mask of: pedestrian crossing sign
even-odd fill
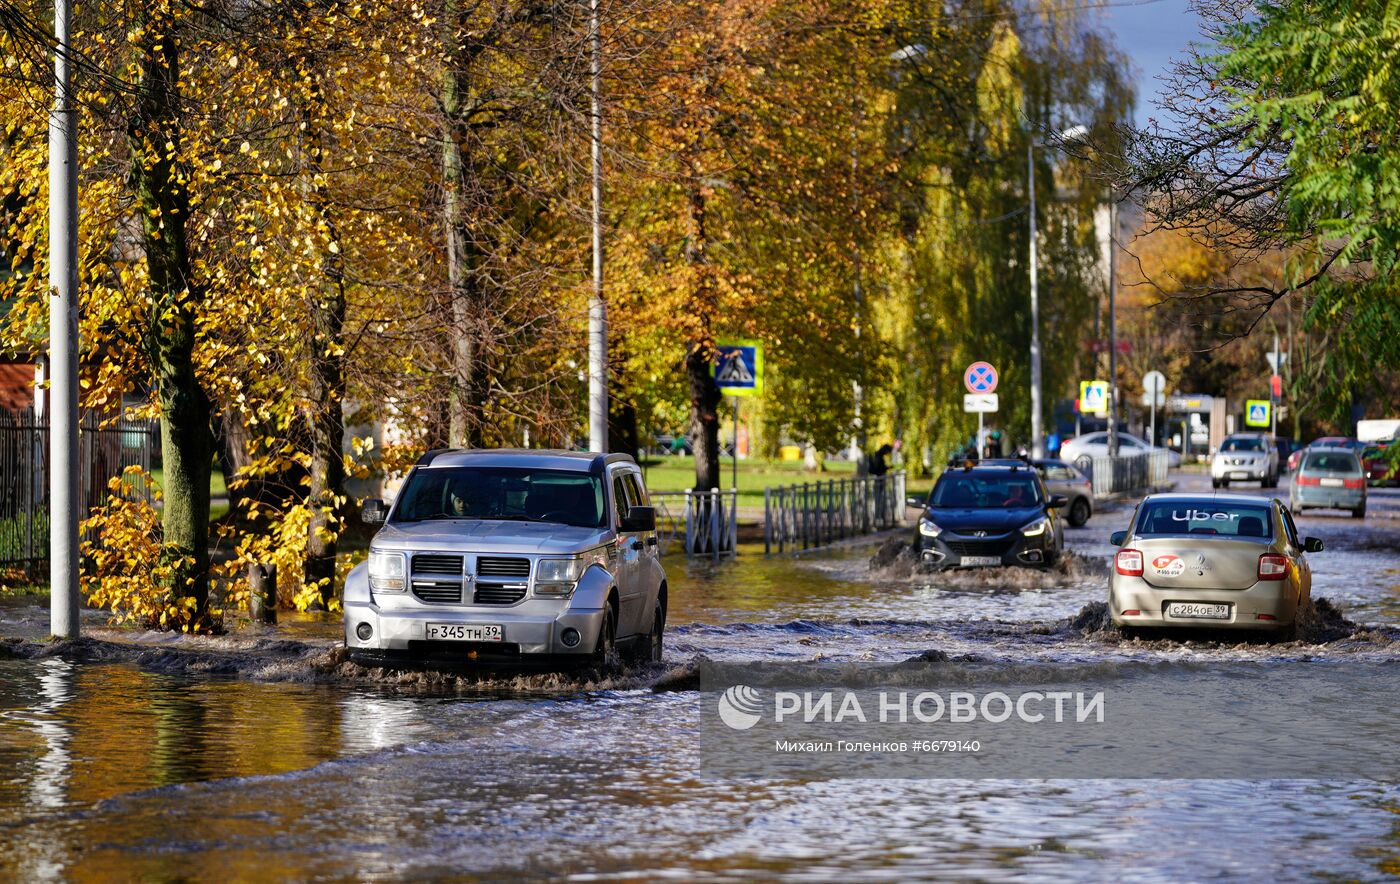
[[[1108,411],[1108,382],[1102,380],[1080,381],[1080,394],[1079,409],[1081,414],[1090,414],[1105,416]]]
[[[1267,400],[1247,400],[1245,422],[1247,426],[1258,428],[1268,428],[1271,423],[1270,417],[1271,403]]]
[[[716,344],[716,355],[713,368],[715,381],[723,394],[731,396],[751,396],[761,394],[763,390],[763,348],[761,342],[752,340]]]

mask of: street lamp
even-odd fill
[[[1031,418],[1032,456],[1038,459],[1046,456],[1042,420],[1042,374],[1039,329],[1038,280],[1037,268],[1038,260],[1034,154],[1036,140],[1032,137],[1028,142],[1027,150],[1029,193],[1029,233],[1030,237],[1029,268],[1032,333],[1030,351],[1031,373]],[[1088,128],[1082,125],[1075,125],[1059,133],[1052,143],[1062,143],[1079,140],[1088,134]]]

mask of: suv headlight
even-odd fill
[[[1042,517],[1023,527],[1021,530],[1024,536],[1033,537],[1043,535],[1047,530],[1049,526],[1049,518]]]
[[[391,552],[380,552],[371,550],[368,561],[369,580],[371,591],[380,592],[403,592],[406,588],[406,560],[403,553]]]
[[[921,535],[926,537],[935,538],[942,533],[942,528],[926,518],[920,518],[918,529]]]
[[[563,558],[541,558],[536,565],[534,593],[538,597],[567,598],[572,594],[578,581],[590,566],[597,563],[606,566],[608,559],[606,548],[601,548],[582,555]]]

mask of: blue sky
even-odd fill
[[[1199,40],[1199,20],[1189,7],[1187,0],[1156,0],[1152,2],[1137,1],[1137,5],[1125,5],[1135,0],[1107,0],[1111,4],[1102,12],[1104,28],[1115,37],[1118,47],[1133,61],[1138,98],[1135,113],[1137,124],[1144,125],[1149,117],[1159,116],[1153,100],[1162,85],[1155,79],[1165,71],[1172,57],[1184,50],[1190,42]]]

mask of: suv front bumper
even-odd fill
[[[463,657],[473,654],[504,657],[534,655],[583,655],[592,654],[607,608],[578,609],[570,606],[567,600],[532,599],[511,607],[443,605],[385,609],[374,602],[346,602],[344,609],[345,641],[349,651],[383,651],[431,653],[435,657],[459,648]],[[425,627],[429,624],[500,625],[503,635],[501,642],[428,641]],[[572,647],[565,642],[565,631],[571,629],[577,633],[579,641]],[[368,638],[360,638],[361,626],[368,626]]]

